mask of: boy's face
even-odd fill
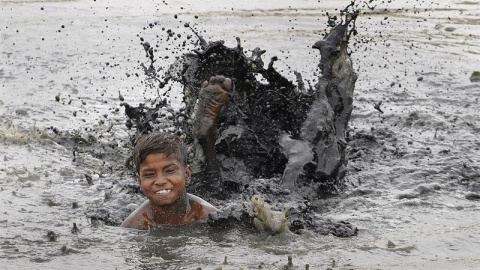
[[[167,156],[163,153],[152,153],[147,156],[140,166],[139,173],[137,179],[145,196],[153,203],[157,205],[169,205],[175,203],[182,196],[186,193],[185,189],[186,185],[190,183],[190,177],[191,173],[189,165],[185,169],[174,155]]]

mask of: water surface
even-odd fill
[[[167,41],[161,33],[162,26],[184,36],[193,34],[182,25],[188,21],[209,40],[222,39],[231,46],[236,46],[235,37],[239,36],[246,51],[259,46],[267,51],[265,60],[275,55],[281,60],[275,64],[286,77],[293,79],[293,70],[298,70],[314,84],[318,56],[311,46],[324,31],[326,24],[325,10],[333,13],[350,1],[221,1],[203,1],[199,3],[189,1],[139,2],[119,1],[0,1],[1,48],[0,61],[0,196],[0,262],[2,269],[155,269],[217,269],[282,269],[287,263],[287,256],[292,256],[294,266],[303,270],[308,263],[311,269],[476,269],[480,262],[480,225],[479,110],[480,85],[469,81],[470,73],[480,69],[479,1],[444,1],[440,2],[395,1],[359,18],[357,42],[352,43],[352,57],[359,76],[355,92],[355,106],[350,126],[350,158],[346,189],[340,195],[320,201],[322,218],[349,221],[359,228],[358,235],[348,239],[306,233],[302,235],[287,234],[274,236],[257,234],[247,228],[215,229],[201,223],[182,228],[159,228],[151,232],[121,229],[88,218],[91,209],[106,209],[115,223],[144,200],[142,196],[125,192],[121,186],[135,183],[134,176],[123,168],[128,151],[124,112],[118,97],[119,92],[133,105],[156,97],[157,90],[147,86],[139,64],[148,62],[139,37],[158,45],[159,66],[168,67],[176,57],[194,45],[176,47],[181,39]],[[69,143],[59,143],[59,137],[67,137],[66,132],[88,139],[87,133],[95,134],[103,147],[92,151],[89,147],[79,148],[74,158]],[[172,103],[180,106],[181,98],[172,94]],[[73,222],[79,227],[80,233],[72,233]],[[85,173],[93,178],[93,186],[87,183]],[[380,100],[383,113],[373,108]],[[52,126],[61,131],[59,136],[53,131]],[[223,264],[226,255],[228,264]]]

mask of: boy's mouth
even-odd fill
[[[167,194],[172,191],[170,189],[166,189],[164,190],[160,190],[154,193],[159,194]]]

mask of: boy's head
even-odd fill
[[[166,133],[154,132],[155,133],[145,134],[141,135],[136,144],[133,150],[133,156],[135,167],[136,173],[139,174],[140,166],[149,154],[156,153],[163,153],[168,157],[173,155],[180,163],[184,168],[187,166],[187,158],[186,149],[180,137],[175,135]]]

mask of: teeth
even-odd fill
[[[157,191],[156,194],[166,194],[170,192],[172,190],[159,190],[161,191]]]

